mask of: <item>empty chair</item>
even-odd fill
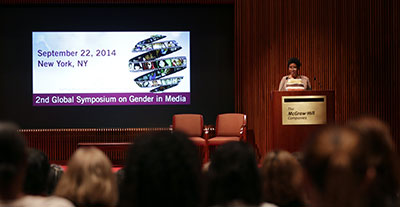
[[[177,130],[186,133],[193,142],[202,149],[203,161],[208,161],[208,146],[207,142],[208,136],[208,131],[204,129],[203,116],[200,114],[177,114],[173,116],[173,121],[172,128],[174,131]]]
[[[209,139],[208,140],[208,145],[210,146],[214,146],[223,144],[230,141],[247,141],[247,136],[246,138],[247,130],[246,114],[234,113],[227,113],[225,114],[221,114],[217,116],[215,132],[216,136]]]

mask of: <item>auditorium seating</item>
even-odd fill
[[[173,123],[171,127],[172,130],[177,130],[185,132],[196,145],[200,147],[203,158],[203,162],[207,162],[209,159],[210,150],[209,149],[209,145],[214,147],[223,144],[230,141],[247,141],[247,128],[246,115],[239,113],[225,113],[217,116],[216,123],[215,127],[205,127],[204,125],[203,116],[200,114],[177,114],[173,116]],[[210,131],[216,131],[211,137],[210,135]]]
[[[172,130],[178,130],[183,132],[187,134],[192,141],[198,146],[199,146],[201,150],[201,154],[203,155],[203,161],[206,162],[208,161],[208,146],[207,142],[208,136],[208,130],[205,129],[204,126],[203,116],[200,114],[174,114],[173,119]]]
[[[247,140],[247,127],[246,116],[245,114],[235,113],[228,113],[224,114],[221,114],[217,116],[216,125],[215,130],[216,136],[211,138],[207,141],[210,146],[215,146],[223,144],[230,141],[242,141],[246,142]]]

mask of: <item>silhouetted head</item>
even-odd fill
[[[152,207],[156,206],[179,207],[195,207],[200,205],[200,194],[199,185],[201,169],[201,164],[198,155],[197,148],[187,136],[178,132],[158,132],[136,138],[133,145],[129,151],[127,162],[124,171],[124,182],[122,187],[121,202],[122,206]]]
[[[6,200],[15,199],[22,190],[23,183],[25,174],[26,160],[26,152],[25,143],[23,137],[18,131],[17,132],[18,128],[15,124],[2,122],[0,124],[0,200]]]
[[[245,143],[241,142],[229,142],[218,147],[212,156],[211,163],[208,170],[208,206],[217,205],[229,205],[230,202],[237,201],[243,202],[244,204],[251,205],[258,205],[261,200],[261,185],[259,173],[253,149]]]
[[[44,152],[38,150],[33,148],[29,148],[28,151],[27,164],[26,175],[24,185],[24,193],[30,195],[47,195],[47,184],[49,174],[50,166],[47,156]]]

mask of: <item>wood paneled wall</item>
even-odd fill
[[[399,31],[399,0],[336,0],[332,1],[310,0],[287,0],[283,1],[269,0],[252,1],[242,0],[235,0],[235,37],[236,111],[248,114],[249,128],[254,129],[256,140],[263,153],[271,149],[270,144],[271,136],[269,128],[271,122],[268,112],[270,105],[270,91],[277,90],[280,79],[287,73],[287,60],[291,57],[298,57],[302,63],[300,73],[309,77],[314,90],[334,90],[336,94],[336,121],[340,123],[363,114],[370,114],[381,118],[391,126],[397,150],[399,149],[400,127],[399,114],[399,71],[398,67],[400,58],[399,47],[400,36]]]

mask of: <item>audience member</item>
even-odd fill
[[[48,183],[47,193],[48,195],[52,195],[58,183],[64,172],[63,168],[59,165],[55,164],[51,164],[50,166],[48,179],[47,183]]]
[[[314,201],[314,206],[353,207],[384,207],[399,206],[398,200],[399,174],[397,165],[398,163],[394,152],[391,147],[390,134],[386,126],[378,121],[357,120],[344,127],[329,127],[322,130],[312,137],[305,149],[304,164],[309,178],[312,184],[313,195],[316,195]]]
[[[51,207],[72,207],[73,205],[65,199],[54,197],[48,197],[24,195],[23,190],[24,183],[27,166],[27,156],[25,144],[22,135],[16,130],[18,129],[15,125],[8,123],[0,123],[0,207],[44,207],[42,206]]]
[[[263,201],[266,202],[263,206],[269,206],[268,203],[274,204],[280,207],[300,207],[305,206],[304,202],[304,198],[302,186],[303,176],[302,172],[302,168],[300,164],[296,158],[290,153],[286,151],[279,150],[268,153],[264,159],[263,164],[261,170],[263,197]]]
[[[229,142],[217,148],[211,159],[211,163],[209,167],[207,175],[208,179],[208,191],[207,206],[259,206],[261,199],[261,183],[255,155],[252,148],[244,142]]]
[[[18,132],[17,134],[17,129],[14,125],[6,123],[1,123],[0,128],[0,194],[1,200],[13,200],[21,197],[23,182],[25,174],[26,162],[26,156],[24,140]]]
[[[365,117],[350,121],[349,126],[360,132],[361,138],[361,142],[360,149],[363,155],[361,160],[357,161],[359,165],[360,176],[364,176],[368,182],[366,187],[366,193],[363,199],[364,206],[377,207],[400,206],[399,198],[400,188],[400,171],[399,160],[394,148],[392,141],[392,138],[389,127],[383,122],[378,119],[371,117]]]
[[[48,183],[47,183],[50,167],[50,165],[46,154],[38,150],[33,148],[29,148],[28,153],[26,175],[24,185],[24,193],[30,195],[36,195],[47,196],[47,191]]]
[[[129,152],[127,162],[125,167],[123,188],[121,198],[121,205],[128,207],[159,207],[163,206],[168,207],[195,207],[200,205],[200,183],[201,165],[196,146],[184,135],[178,132],[160,132],[136,138],[134,143]]]
[[[361,159],[362,156],[358,147],[361,143],[359,134],[354,130],[347,128],[335,126],[329,126],[317,132],[310,139],[304,150],[304,167],[307,173],[307,178],[309,179],[312,192],[310,198],[313,206],[322,207],[326,206],[331,207],[360,207],[361,187],[364,181],[364,176],[359,176],[357,172],[356,161]]]
[[[100,206],[106,206],[110,207],[116,205],[118,198],[118,191],[115,176],[112,171],[112,165],[110,161],[104,153],[98,149],[93,147],[87,148],[79,148],[72,156],[68,163],[66,172],[64,174],[61,178],[57,186],[54,194],[67,199],[74,203],[77,207]]]
[[[312,207],[400,207],[400,165],[398,157],[394,150],[389,127],[377,118],[365,117],[350,122],[344,126],[327,126],[318,131],[308,140],[303,152],[296,152],[297,158],[288,152],[279,150],[268,153],[264,159],[262,169],[258,169],[253,149],[244,142],[229,142],[218,147],[211,158],[211,162],[204,167],[207,180],[207,191],[202,202],[201,164],[196,147],[185,134],[178,132],[161,132],[145,135],[138,138],[129,150],[126,166],[113,175],[111,162],[103,152],[96,148],[80,148],[72,155],[65,174],[60,166],[50,165],[46,155],[38,150],[26,148],[23,137],[13,123],[0,123],[0,207],[48,206],[53,207],[92,207],[112,207],[118,204],[122,207],[199,207],[203,205],[211,207],[245,207],[258,206],[264,200],[263,207],[301,207],[306,206],[304,198],[304,182],[309,191],[308,195]],[[54,194],[63,198],[54,196],[46,197],[55,190]]]

